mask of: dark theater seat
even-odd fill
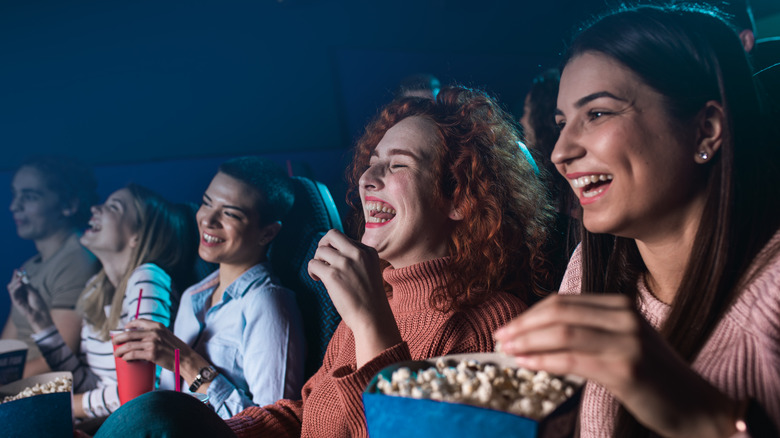
[[[283,227],[270,248],[269,256],[275,272],[285,286],[296,292],[297,299],[303,317],[305,334],[307,342],[306,377],[310,376],[320,367],[327,345],[341,318],[333,305],[323,284],[310,278],[307,271],[308,262],[314,255],[319,241],[327,231],[333,228],[344,231],[336,206],[328,189],[324,184],[302,177],[293,177],[295,188],[295,202],[290,212],[283,222]]]

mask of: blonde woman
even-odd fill
[[[84,317],[79,353],[72,351],[65,343],[52,321],[49,311],[35,292],[19,286],[11,295],[15,305],[24,313],[35,332],[33,336],[52,370],[66,370],[74,373],[74,416],[82,418],[108,415],[119,407],[113,346],[109,338],[109,330],[122,327],[135,317],[136,307],[140,316],[167,325],[171,322],[172,306],[175,301],[174,288],[188,284],[194,253],[195,234],[194,222],[184,207],[171,204],[155,193],[143,187],[131,184],[111,194],[104,204],[93,207],[89,227],[80,242],[99,259],[104,268],[89,281],[77,304],[77,311]],[[139,294],[142,301],[138,307]]]

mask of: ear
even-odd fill
[[[62,212],[63,216],[68,217],[70,217],[74,215],[78,210],[78,200],[73,199],[69,202],[65,202],[63,203]]]
[[[752,30],[748,29],[743,29],[739,34],[739,38],[742,43],[745,52],[750,53],[755,45],[755,36]]]
[[[464,216],[462,210],[459,206],[452,205],[449,212],[448,217],[450,219],[454,221],[458,221],[463,220]]]
[[[694,160],[699,164],[703,164],[709,161],[715,155],[722,145],[726,126],[726,118],[724,110],[721,104],[715,101],[708,101],[700,112],[697,118],[697,139]]]
[[[265,226],[261,229],[259,244],[261,246],[265,246],[269,245],[279,232],[282,226],[281,222],[276,221],[269,224]]]
[[[140,242],[140,238],[138,233],[134,233],[129,240],[128,245],[129,247],[134,249],[138,246]]]

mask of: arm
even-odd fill
[[[735,423],[740,414],[740,404],[721,393],[690,368],[666,343],[656,331],[634,309],[630,299],[621,295],[600,295],[566,296],[558,295],[547,298],[497,332],[496,339],[502,342],[502,351],[515,356],[518,365],[533,369],[540,369],[559,374],[573,373],[599,383],[617,398],[642,423],[663,436],[729,436],[735,432]]]
[[[352,331],[355,337],[355,352],[358,368],[389,348],[403,342],[384,290],[381,275],[378,255],[375,249],[354,241],[336,230],[330,230],[319,242],[318,248],[308,266],[309,275],[314,279],[324,283],[334,305],[345,323]]]
[[[124,322],[134,318],[138,303],[139,291],[143,290],[140,307],[139,314],[165,325],[170,323],[170,308],[171,302],[170,279],[162,270],[155,266],[149,265],[143,265],[134,271],[128,281],[128,285],[125,293],[119,326],[122,327]],[[82,397],[82,410],[88,417],[108,415],[120,406],[116,383],[115,374],[110,378],[103,378],[98,386],[84,393]],[[99,347],[103,355],[108,354],[105,368],[115,368],[114,358],[110,354],[113,348],[110,340]],[[80,393],[74,387],[74,393]]]

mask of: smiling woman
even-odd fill
[[[88,229],[81,238],[81,243],[100,260],[103,269],[88,282],[77,304],[77,310],[85,321],[81,329],[81,343],[78,352],[71,350],[52,321],[49,310],[37,293],[29,292],[25,295],[11,295],[15,305],[24,312],[35,332],[32,336],[52,369],[58,371],[72,371],[74,376],[74,414],[78,417],[92,417],[108,415],[119,407],[113,347],[108,337],[109,330],[125,327],[138,310],[140,315],[166,325],[170,323],[172,309],[176,300],[175,288],[190,281],[194,254],[194,228],[191,218],[182,206],[173,205],[155,193],[143,187],[132,184],[111,194],[103,205],[92,206]]]
[[[216,271],[184,292],[172,333],[163,324],[141,319],[127,325],[137,330],[115,335],[116,355],[127,360],[142,359],[154,362],[163,367],[160,388],[175,389],[174,351],[179,348],[181,356],[181,375],[189,391],[207,394],[211,405],[221,417],[228,418],[247,407],[272,403],[281,398],[297,396],[303,383],[305,347],[301,317],[292,291],[281,286],[267,259],[268,247],[281,228],[281,221],[293,205],[294,194],[290,180],[281,168],[268,160],[257,157],[241,157],[223,163],[207,188],[196,216],[200,235],[199,255],[206,261],[220,264]]]
[[[495,334],[505,352],[515,355],[520,365],[557,373],[572,373],[588,378],[581,411],[580,432],[582,437],[703,436],[777,436],[780,428],[780,347],[780,234],[779,185],[772,182],[778,171],[776,142],[770,142],[746,55],[737,34],[711,9],[680,7],[644,7],[615,11],[589,25],[572,42],[561,78],[556,119],[562,129],[552,157],[560,173],[569,181],[583,208],[583,242],[571,259],[558,296],[548,298]]]
[[[442,89],[436,100],[409,97],[389,104],[372,124],[358,144],[350,170],[351,194],[359,193],[360,201],[355,200],[355,218],[362,226],[360,243],[333,229],[323,237],[308,267],[309,276],[323,282],[343,321],[332,337],[321,367],[304,386],[299,399],[284,399],[262,407],[249,407],[226,421],[232,432],[212,414],[179,394],[149,394],[111,416],[100,432],[142,436],[147,431],[138,421],[144,409],[179,405],[202,412],[195,421],[182,422],[172,410],[157,411],[160,421],[155,428],[187,434],[208,429],[221,436],[367,436],[361,395],[368,382],[381,368],[399,361],[456,353],[493,351],[492,331],[523,311],[536,290],[544,286],[546,275],[541,251],[551,210],[539,179],[518,146],[519,132],[516,123],[487,94],[455,86]],[[226,236],[202,227],[203,231],[221,241]]]

